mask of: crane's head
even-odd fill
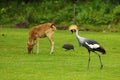
[[[72,33],[76,32],[76,29],[72,29],[71,31]]]
[[[72,33],[76,32],[77,28],[77,26],[75,25],[71,25],[69,28],[69,29]]]

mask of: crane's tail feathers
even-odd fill
[[[106,52],[104,48],[100,46],[98,49],[98,52],[99,50],[102,54],[106,54]]]
[[[103,48],[102,53],[105,54],[106,54],[106,52]]]

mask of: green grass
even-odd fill
[[[40,39],[40,53],[38,54],[35,53],[36,51],[36,46],[35,46],[33,54],[27,54],[26,43],[27,45],[28,33],[29,29],[8,29],[0,28],[0,75],[0,80],[119,80],[120,78],[120,33],[104,32],[106,33],[98,32],[79,32],[79,35],[92,39],[93,39],[99,42],[103,45],[107,52],[107,54],[105,55],[101,55],[104,66],[104,67],[101,71],[98,57],[94,54],[91,54],[91,61],[90,68],[88,71],[87,68],[88,53],[86,49],[82,47],[78,47],[78,44],[76,39],[75,34],[72,34],[68,31],[59,31],[59,30],[54,34],[55,46],[54,54],[52,55],[49,54],[50,48],[49,50],[50,45],[48,39],[46,38]],[[76,51],[66,51],[60,47],[65,43],[69,43],[74,44],[75,50]],[[5,34],[5,36],[1,36],[3,34]]]

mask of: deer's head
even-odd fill
[[[29,53],[31,53],[33,49],[34,44],[32,43],[34,42],[30,43],[32,42],[28,42],[27,44],[28,48],[27,46],[28,52]]]

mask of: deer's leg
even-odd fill
[[[52,39],[52,35],[47,35],[48,38],[50,42],[51,46],[50,54],[52,54],[54,49],[54,40]]]
[[[36,38],[36,42],[37,50],[37,55],[39,52],[39,38],[40,37]]]

